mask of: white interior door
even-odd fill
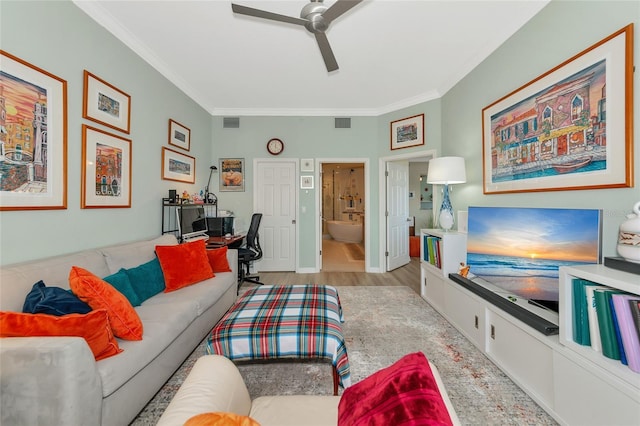
[[[254,211],[263,213],[263,215],[259,230],[260,244],[263,250],[263,258],[257,263],[256,268],[261,271],[295,271],[296,263],[296,224],[297,188],[296,184],[297,162],[293,160],[284,161],[256,160],[254,188],[256,188],[254,195]]]
[[[409,165],[408,161],[396,161],[392,162],[387,162],[387,193],[387,272],[407,264],[410,262],[409,249],[409,201],[408,197],[409,193]]]

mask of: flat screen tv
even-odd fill
[[[183,205],[176,209],[178,229],[182,239],[185,240],[199,236],[206,236],[207,230],[208,230],[204,207],[199,205]]]
[[[469,278],[473,280],[478,277],[498,288],[505,297],[515,300],[511,295],[519,297],[550,310],[558,312],[559,280],[559,267],[597,263],[601,262],[602,211],[594,209],[519,208],[497,207],[469,207],[468,218],[467,264],[470,268]]]

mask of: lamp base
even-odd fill
[[[454,222],[454,215],[449,196],[449,185],[445,183],[443,191],[443,199],[438,218],[438,224],[443,230],[448,231],[453,228]]]

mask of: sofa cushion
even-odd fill
[[[175,303],[170,305],[152,305],[144,304],[135,308],[144,324],[144,338],[143,342],[120,340],[119,345],[125,351],[117,357],[113,357],[97,364],[98,371],[101,377],[104,397],[108,397],[126,383],[139,372],[155,360],[174,342],[177,337],[186,331],[196,318],[196,302],[186,300],[180,301],[176,299]],[[171,364],[171,368],[177,368],[178,364]],[[197,346],[197,342],[193,342],[193,346]]]
[[[108,283],[83,268],[76,267],[72,267],[69,277],[70,285],[73,292],[82,300],[86,302],[94,309],[106,309],[108,313],[111,326],[115,335],[120,338],[127,340],[142,340],[143,332],[143,325],[138,315],[125,296]]]
[[[188,419],[184,424],[184,426],[260,426],[260,424],[248,416],[239,415],[234,413],[214,412],[210,413],[205,413],[199,414]]]
[[[125,296],[132,306],[139,306],[141,302],[138,296],[135,292],[127,274],[125,270],[122,269],[116,273],[103,278],[106,282],[110,284],[117,290]]]
[[[92,311],[91,307],[69,291],[58,287],[46,287],[44,282],[41,280],[34,284],[31,291],[26,296],[22,311],[25,313],[41,313],[59,316],[74,313],[84,314]]]
[[[352,426],[367,425],[412,424],[449,425],[453,424],[439,390],[437,382],[423,353],[417,352],[405,356],[391,366],[379,371],[343,391],[338,408],[338,425]]]
[[[125,273],[126,273],[133,289],[141,303],[150,298],[163,291],[165,287],[164,278],[160,264],[156,257],[148,262],[133,268],[125,269]]]
[[[212,269],[214,273],[221,272],[230,272],[232,271],[229,264],[227,256],[228,248],[229,247],[225,246],[220,248],[207,250],[207,255]]]
[[[207,254],[205,240],[199,240],[192,242],[170,246],[156,246],[156,254],[161,265],[165,281],[165,292],[170,292],[202,281],[213,277],[214,275]]]
[[[104,276],[118,272],[121,268],[128,269],[132,268],[155,259],[155,245],[174,245],[179,243],[173,234],[166,234],[150,240],[140,241],[104,248],[100,250],[108,266],[109,272],[100,276]]]
[[[108,358],[121,352],[117,342],[114,337],[109,323],[107,311],[103,309],[98,309],[85,314],[70,314],[62,316],[58,316],[43,314],[32,314],[12,312],[0,312],[0,337],[60,336],[75,336],[84,338],[97,360]]]

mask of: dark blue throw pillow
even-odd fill
[[[59,316],[75,313],[85,314],[91,311],[91,307],[69,291],[58,287],[46,287],[44,282],[41,280],[35,283],[26,298],[23,307],[23,313],[41,313]]]

